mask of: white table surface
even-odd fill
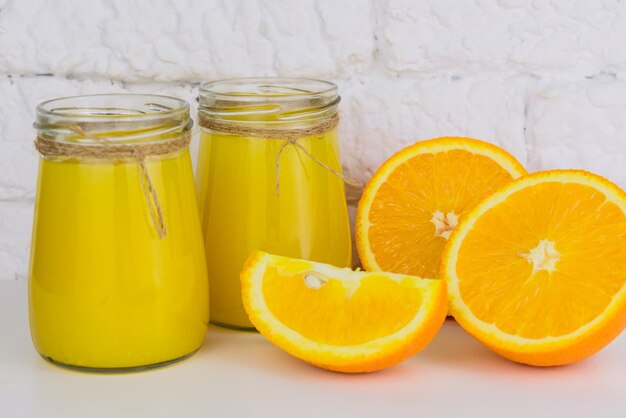
[[[69,371],[50,364],[39,357],[32,347],[29,334],[25,282],[0,281],[0,417],[259,417],[286,418],[375,417],[385,418],[408,417],[485,417],[512,418],[561,417],[574,418],[626,417],[626,335],[622,335],[600,353],[584,362],[566,367],[536,368],[514,364],[496,356],[471,338],[455,323],[449,320],[432,343],[423,351],[400,365],[382,372],[360,375],[345,375],[317,369],[289,356],[257,334],[210,328],[203,348],[190,359],[169,367],[134,374],[102,375]]]

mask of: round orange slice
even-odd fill
[[[415,354],[429,343],[443,323],[447,311],[446,282],[390,273],[370,273],[335,267],[325,264],[272,255],[257,250],[248,259],[241,273],[243,302],[251,321],[263,336],[276,345],[294,356],[319,367],[335,371],[353,373],[376,371],[396,364]]]
[[[485,197],[505,184],[527,173],[522,165],[511,155],[497,146],[475,139],[451,137],[443,137],[419,142],[396,153],[379,168],[366,186],[358,207],[356,222],[356,245],[363,267],[369,271],[388,271],[438,279],[441,256],[444,247],[459,218]]]
[[[562,365],[581,360],[597,352],[618,335],[626,326],[626,193],[602,177],[581,170],[543,171],[523,177],[507,185],[474,208],[463,218],[451,236],[442,261],[442,272],[448,285],[450,312],[464,329],[496,352],[513,361],[540,366]]]

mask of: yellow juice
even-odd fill
[[[167,235],[161,240],[155,230],[140,181],[137,160],[129,159],[119,161],[51,158],[41,159],[34,224],[29,286],[31,334],[38,353],[50,360],[67,365],[90,368],[123,368],[154,365],[183,357],[197,350],[203,342],[209,314],[206,270],[189,153],[186,149],[168,155],[149,157],[145,163],[162,209]]]
[[[349,266],[351,262],[351,243],[343,180],[316,162],[293,144],[288,144],[281,154],[279,161],[279,193],[276,195],[276,157],[286,140],[249,137],[223,133],[202,129],[196,179],[202,226],[204,234],[211,293],[211,322],[244,329],[252,326],[242,304],[239,274],[244,262],[252,250],[259,249],[272,253],[324,262],[339,266]],[[298,143],[314,157],[339,173],[341,173],[336,128],[322,134],[298,139]]]

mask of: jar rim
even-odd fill
[[[253,102],[270,100],[301,100],[307,98],[319,97],[321,95],[328,95],[337,94],[338,88],[335,83],[328,81],[310,78],[286,77],[245,77],[241,78],[232,78],[216,80],[205,82],[200,85],[200,99],[204,96],[220,97],[242,101]],[[246,86],[250,90],[253,88],[259,91],[245,91]],[[238,91],[233,88],[245,88]]]
[[[37,115],[71,119],[75,121],[87,121],[94,120],[103,121],[107,119],[130,121],[134,119],[143,120],[150,117],[160,118],[182,113],[189,110],[189,105],[185,100],[170,96],[154,94],[110,93],[103,94],[92,94],[61,97],[47,100],[38,104],[36,108]],[[96,104],[90,105],[86,103],[79,107],[82,101],[88,102],[92,100],[104,102],[100,106],[105,106],[104,101],[117,99],[121,103],[112,107],[100,107]],[[145,110],[139,109],[136,104],[130,108],[130,102],[135,99],[144,99],[149,100],[140,105],[145,106]],[[128,106],[122,106],[123,101],[129,102]],[[66,104],[67,107],[52,107]]]

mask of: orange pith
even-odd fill
[[[538,173],[518,179],[486,199],[464,217],[451,237],[442,262],[442,269],[449,288],[450,311],[465,329],[497,352],[512,360],[535,365],[554,365],[571,363],[595,353],[621,332],[626,324],[626,194],[607,180],[593,174],[574,170],[562,170]]]
[[[419,142],[400,151],[379,168],[366,187],[358,207],[356,226],[356,244],[363,265],[367,271],[390,271],[427,277],[438,277],[441,256],[443,249],[459,218],[483,198],[501,186],[526,173],[523,167],[507,152],[486,142],[468,138],[445,137]]]
[[[394,274],[357,272],[323,264],[254,252],[241,273],[244,304],[252,322],[266,338],[289,353],[319,367],[345,372],[366,372],[378,370],[396,364],[423,348],[433,337],[443,322],[447,308],[444,282]]]

